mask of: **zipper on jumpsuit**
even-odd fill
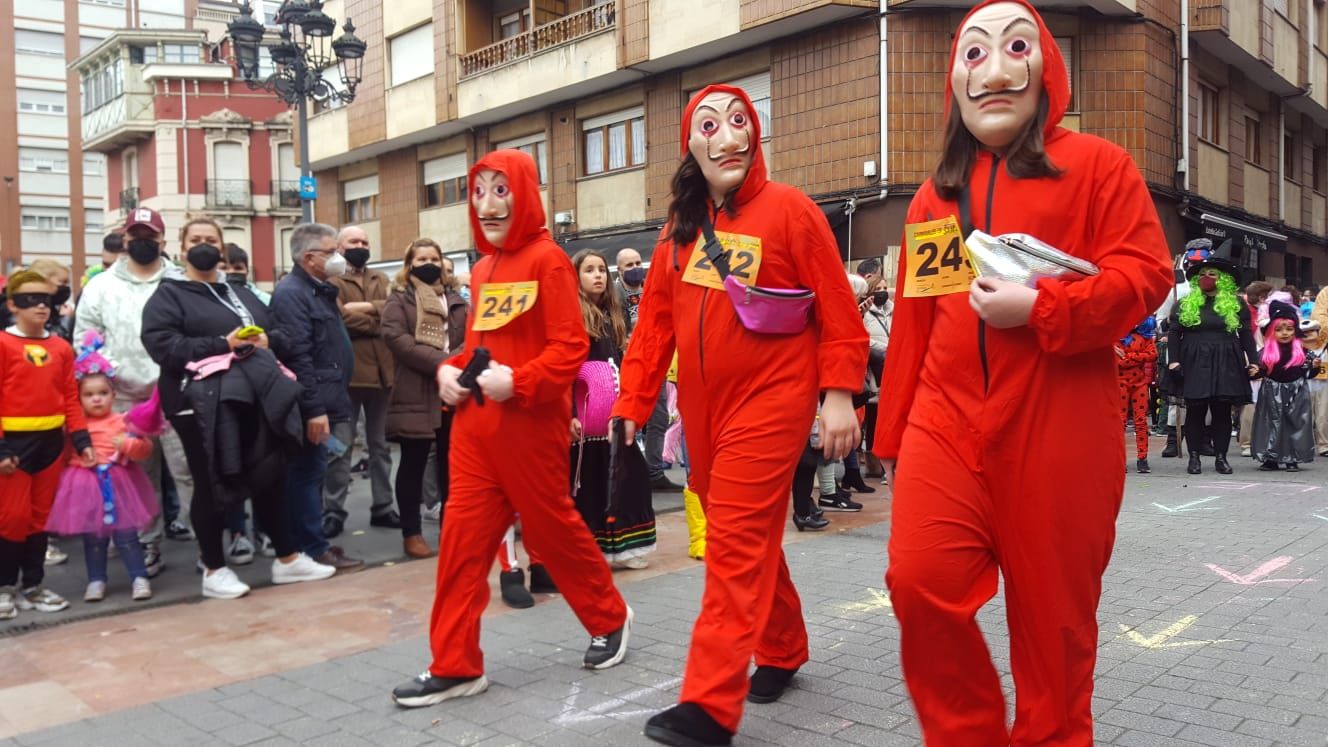
[[[991,234],[992,208],[994,196],[994,187],[1001,159],[1000,155],[993,155],[993,163],[988,185],[988,191],[986,197],[984,232]],[[990,375],[986,344],[986,322],[979,317],[978,322],[978,346],[984,381],[984,395],[989,391]]]
[[[490,281],[492,280],[503,253],[502,247],[495,247],[494,262],[489,277]],[[483,347],[485,331],[481,330],[479,336],[477,347]]]

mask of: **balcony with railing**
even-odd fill
[[[215,210],[247,211],[252,209],[252,186],[250,180],[224,179],[207,179],[206,184],[205,204],[208,209]]]
[[[286,209],[301,210],[302,204],[298,181],[288,180],[273,180],[270,184],[271,206],[274,210]]]
[[[589,7],[461,56],[460,61],[462,78],[473,76],[613,28],[616,20],[616,4],[607,3]]]
[[[139,188],[135,186],[122,190],[119,194],[121,208],[125,210],[132,210],[138,207],[139,203]]]

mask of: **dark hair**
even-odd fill
[[[941,157],[931,178],[938,194],[944,200],[954,200],[970,180],[980,144],[964,124],[957,105],[953,101],[945,123]],[[1059,177],[1063,172],[1046,155],[1043,135],[1049,116],[1049,98],[1044,90],[1040,96],[1036,114],[1010,144],[1004,157],[1006,171],[1014,178]]]
[[[683,246],[695,240],[705,221],[709,191],[708,184],[694,156],[689,152],[683,158],[671,181],[671,201],[668,212],[669,238],[676,246]],[[724,204],[724,211],[731,217],[735,214],[730,197],[737,191],[738,187],[727,195]]]
[[[227,264],[242,264],[246,267],[249,267],[249,254],[242,248],[234,243],[226,243],[224,246],[226,261]]]
[[[112,252],[119,253],[124,251],[124,239],[122,233],[111,233],[104,236],[102,243],[103,250]]]
[[[881,260],[874,258],[870,258],[860,262],[857,268],[857,274],[864,276],[868,274],[877,273],[881,272]]]

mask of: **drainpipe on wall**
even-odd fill
[[[1278,195],[1279,207],[1278,218],[1282,221],[1286,221],[1285,186],[1286,152],[1285,148],[1286,128],[1286,103],[1284,99],[1279,101],[1279,120],[1278,139],[1275,146],[1279,155],[1278,164]]]
[[[186,81],[181,78],[181,103],[182,107],[181,122],[181,151],[183,155],[184,197],[184,206],[186,215],[190,208],[190,165],[187,134],[187,125],[188,121],[186,87]]]
[[[888,103],[887,90],[888,82],[887,31],[887,0],[880,0],[880,12],[879,16],[880,32],[880,58],[879,62],[880,112],[880,164],[878,180],[884,182],[888,181],[889,177],[888,164],[889,159],[888,146]]]
[[[1189,44],[1189,0],[1180,0],[1180,39],[1181,89],[1180,93],[1181,103],[1181,141],[1179,145],[1179,156],[1176,169],[1182,174],[1182,190],[1188,194],[1190,188],[1189,148],[1190,134],[1189,112],[1190,108],[1190,76],[1189,67],[1190,63]]]

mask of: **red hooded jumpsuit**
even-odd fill
[[[1024,2],[1038,22],[1044,66],[1043,85],[1050,104],[1044,147],[1051,161],[1065,173],[1058,178],[1014,179],[993,154],[981,148],[969,182],[974,226],[991,234],[1025,232],[1098,265],[1100,275],[1075,282],[1042,280],[1027,326],[999,330],[981,324],[965,294],[926,298],[904,298],[900,282],[882,385],[874,453],[897,460],[886,580],[901,629],[902,665],[926,740],[933,745],[1092,744],[1091,698],[1101,580],[1111,553],[1124,481],[1114,346],[1122,334],[1159,305],[1172,282],[1165,242],[1150,194],[1128,153],[1108,141],[1058,128],[1070,94],[1064,64],[1050,32],[1031,5]],[[1001,684],[974,615],[997,591],[998,571],[1004,579],[1017,705],[1013,733],[1007,730]],[[908,223],[960,214],[956,202],[942,200],[928,179],[909,206]],[[946,85],[947,114],[954,96]]]
[[[529,310],[491,332],[467,329],[464,350],[446,363],[464,369],[476,347],[488,347],[494,361],[513,368],[514,396],[503,404],[488,400],[480,407],[472,397],[461,404],[454,418],[450,452],[450,489],[439,553],[436,594],[431,623],[432,674],[439,677],[473,678],[483,673],[479,620],[489,600],[488,575],[502,537],[519,511],[527,534],[558,539],[542,549],[542,559],[578,619],[592,636],[607,635],[623,626],[627,611],[604,558],[568,494],[569,442],[572,382],[590,347],[580,313],[578,282],[568,256],[548,235],[534,160],[520,151],[504,150],[488,154],[470,169],[470,184],[481,170],[491,169],[507,176],[512,194],[512,221],[505,248],[487,242],[472,205],[469,211],[472,233],[483,256],[472,271],[472,298],[479,300],[485,284],[538,281],[537,298]],[[471,318],[477,321],[485,310],[480,302]]]
[[[808,660],[807,637],[799,600],[785,563],[780,543],[789,514],[790,486],[797,459],[807,444],[821,389],[861,390],[865,374],[868,339],[832,235],[821,210],[796,188],[769,181],[759,145],[747,177],[736,195],[734,218],[722,210],[714,219],[715,230],[758,238],[764,255],[755,284],[767,287],[812,289],[816,294],[814,322],[798,335],[761,335],[745,330],[725,293],[681,280],[694,245],[674,246],[664,228],[646,281],[637,324],[622,367],[620,397],[612,413],[640,424],[648,419],[676,346],[678,354],[678,403],[691,461],[690,482],[702,499],[707,520],[706,582],[700,614],[694,628],[680,701],[700,704],[719,724],[735,733],[740,720],[753,653],[758,664],[793,670]],[[717,90],[738,95],[756,112],[744,91],[714,84],[695,94],[683,115],[681,130],[684,156],[694,108],[703,97]],[[759,143],[759,123],[753,115],[753,144]]]

